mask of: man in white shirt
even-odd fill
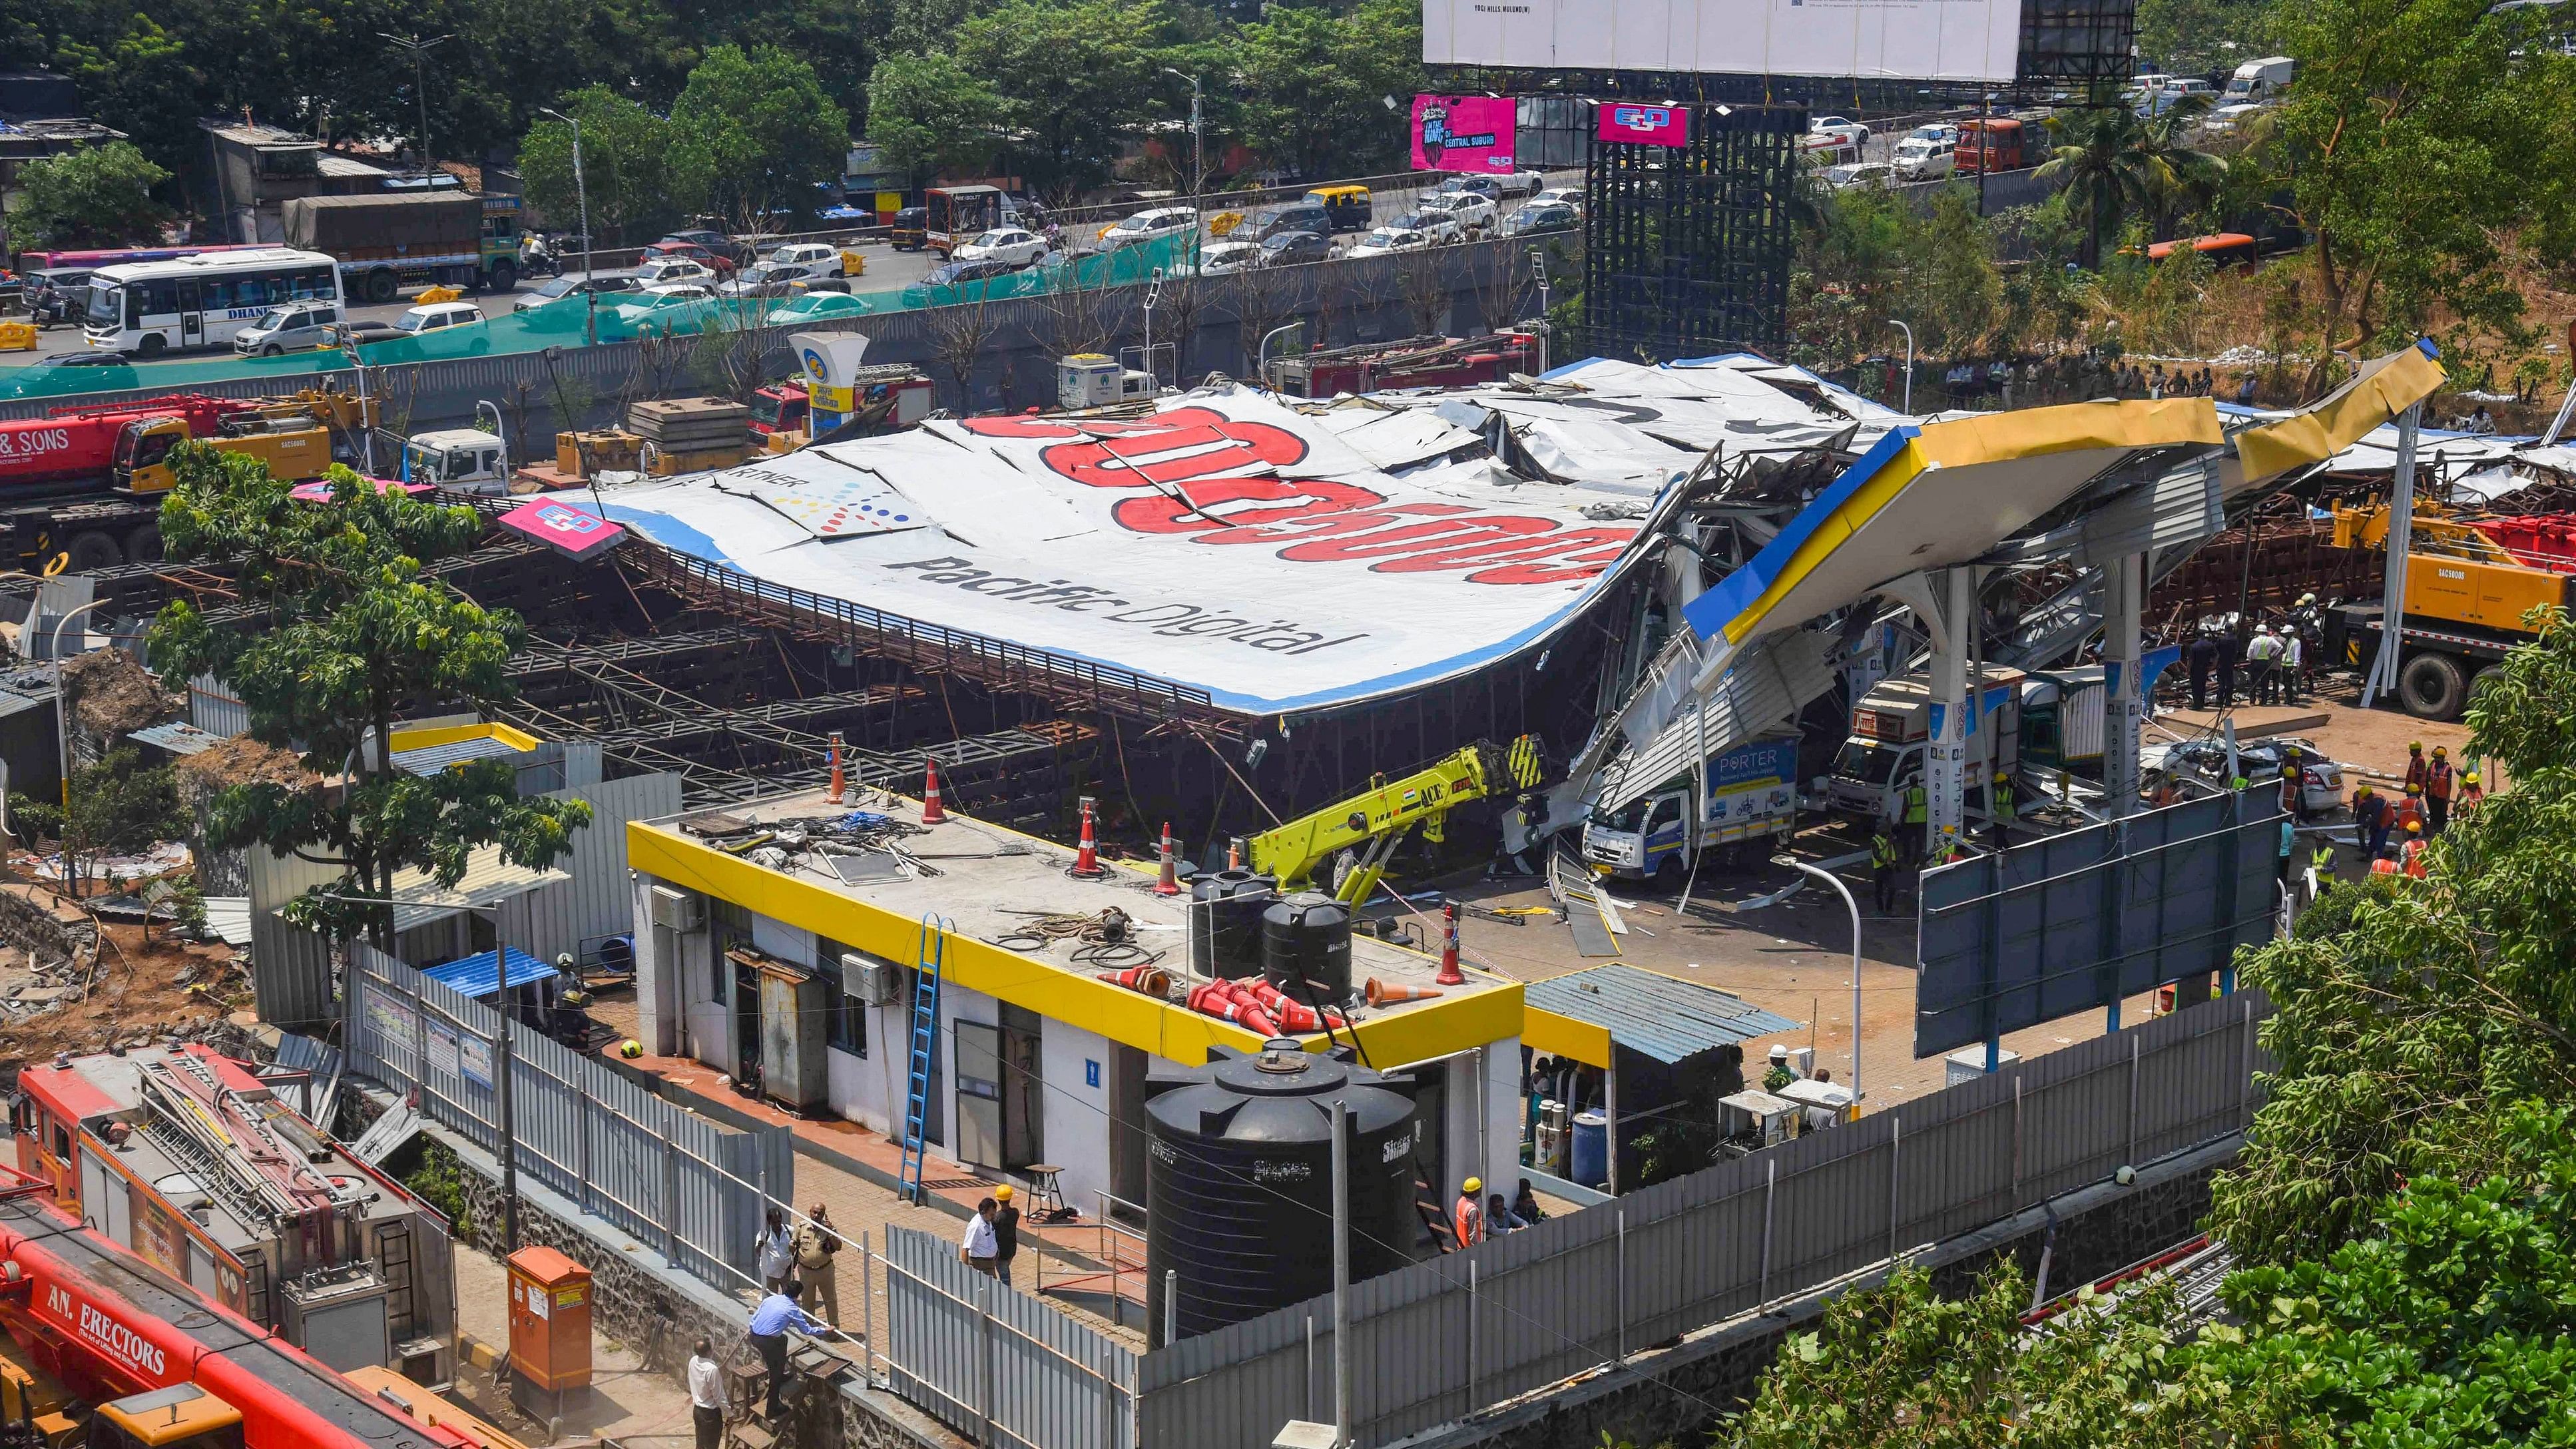
[[[773,1294],[779,1291],[792,1273],[795,1257],[794,1238],[786,1224],[784,1210],[773,1206],[767,1210],[763,1229],[756,1239],[756,1252],[765,1294]]]
[[[721,1367],[713,1356],[711,1341],[703,1336],[697,1341],[686,1372],[695,1429],[695,1449],[718,1449],[729,1404],[729,1398]]]
[[[969,1218],[960,1250],[961,1258],[972,1268],[989,1276],[997,1276],[998,1241],[993,1228],[993,1221],[999,1209],[996,1199],[988,1197],[979,1202],[975,1215]]]

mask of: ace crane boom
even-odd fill
[[[1502,749],[1482,740],[1462,748],[1427,767],[1393,780],[1374,775],[1367,791],[1249,838],[1246,855],[1253,871],[1276,876],[1282,892],[1309,887],[1316,869],[1344,849],[1358,851],[1355,863],[1330,893],[1345,906],[1357,908],[1373,893],[1395,851],[1419,825],[1426,840],[1443,840],[1446,813],[1459,804],[1534,789],[1543,775],[1537,737],[1524,734]]]

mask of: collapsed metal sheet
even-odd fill
[[[2272,938],[2282,812],[2277,791],[2267,786],[2150,811],[1928,871],[1921,878],[1915,1056],[1924,1059],[2046,1021],[2107,1005],[2161,984],[2224,968],[2237,947]]]

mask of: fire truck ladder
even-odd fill
[[[925,913],[920,922],[916,949],[908,1095],[897,1187],[917,1205],[925,1200],[922,1178],[926,1152],[925,1128],[937,1047],[945,939],[955,924],[946,918]]]
[[[239,1192],[260,1205],[259,1218],[294,1220],[335,1205],[331,1186],[307,1167],[298,1153],[252,1105],[224,1086],[202,1060],[183,1053],[139,1064],[145,1099],[173,1130],[159,1139],[166,1145],[184,1139],[189,1149],[181,1153],[203,1182],[229,1181]]]

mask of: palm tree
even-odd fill
[[[2073,193],[2087,216],[2085,265],[2098,269],[2104,242],[2129,212],[2167,210],[2173,201],[2211,187],[2223,163],[2184,144],[2215,101],[2210,95],[2185,96],[2153,118],[2143,117],[2108,90],[2097,90],[2086,108],[2052,118],[2048,124],[2058,144],[2036,175]]]

